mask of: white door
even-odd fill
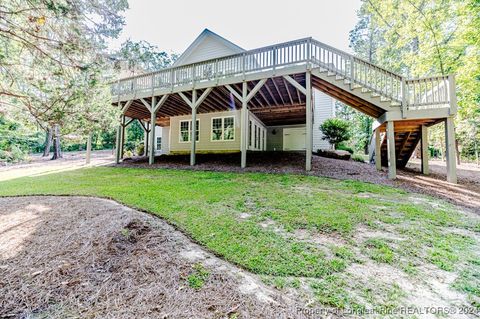
[[[283,131],[283,150],[289,151],[298,150],[305,150],[306,148],[306,128],[284,128]]]

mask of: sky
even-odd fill
[[[361,0],[243,0],[237,1],[223,0],[177,0],[171,1],[149,0],[129,0],[129,9],[125,14],[126,24],[119,38],[113,41],[109,45],[112,50],[118,48],[122,42],[129,38],[135,41],[144,40],[169,53],[182,53],[195,38],[206,28],[224,37],[243,48],[247,50],[306,37],[310,37],[340,49],[350,52],[348,45],[348,34],[357,22],[357,17],[356,13],[361,4]]]

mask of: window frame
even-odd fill
[[[232,142],[236,140],[235,135],[236,130],[235,125],[236,120],[234,115],[229,115],[225,116],[221,116],[213,117],[211,118],[210,137],[210,141],[213,142]],[[225,139],[225,119],[227,119],[228,118],[232,118],[233,120],[232,126],[233,130],[233,139]],[[221,119],[221,139],[213,139],[214,134],[213,133],[214,128],[213,124],[214,120],[219,120],[217,119]]]
[[[162,138],[163,137],[159,136],[157,138],[156,136],[156,140],[155,147],[156,145],[156,150],[162,150]],[[160,148],[158,147],[159,145],[160,144]],[[159,142],[160,140],[160,143]]]
[[[192,121],[191,119],[189,120],[179,120],[179,143],[189,143],[191,142],[191,138],[192,132],[191,134],[192,125]],[[183,141],[182,136],[182,122],[187,122],[188,124],[188,139],[187,141]],[[196,129],[198,132],[198,134],[196,136],[196,142],[199,142],[200,132],[200,120],[198,119],[196,119],[196,123],[197,123]]]

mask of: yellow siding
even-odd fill
[[[197,152],[236,151],[240,151],[240,110],[235,110],[231,111],[196,114],[199,121],[199,140],[196,144],[196,148]],[[211,141],[212,118],[218,117],[222,117],[224,116],[234,116],[235,136],[234,141]],[[191,142],[180,142],[180,121],[185,120],[191,120],[191,116],[178,116],[170,118],[170,152],[175,153],[189,152],[191,148]]]

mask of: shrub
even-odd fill
[[[342,143],[339,143],[336,147],[337,150],[342,150],[347,151],[351,154],[355,153],[354,152],[354,150],[350,147],[347,146]]]
[[[143,143],[142,143],[138,145],[136,149],[136,154],[139,156],[146,155],[144,154],[145,150],[145,147]]]
[[[19,162],[24,161],[28,158],[28,154],[26,151],[15,145],[11,145],[8,150],[0,150],[0,162],[15,163]]]
[[[352,157],[353,162],[354,161],[361,162],[365,162],[365,160],[363,156],[358,154],[354,154]]]
[[[324,135],[321,139],[327,140],[336,147],[342,142],[349,140],[351,137],[351,133],[349,127],[349,123],[344,120],[336,118],[327,119],[327,120],[321,124],[320,129]]]
[[[347,152],[344,154],[341,153],[335,150],[323,150],[319,149],[316,154],[317,155],[323,157],[338,159],[343,160],[350,160],[351,156],[351,154]]]

